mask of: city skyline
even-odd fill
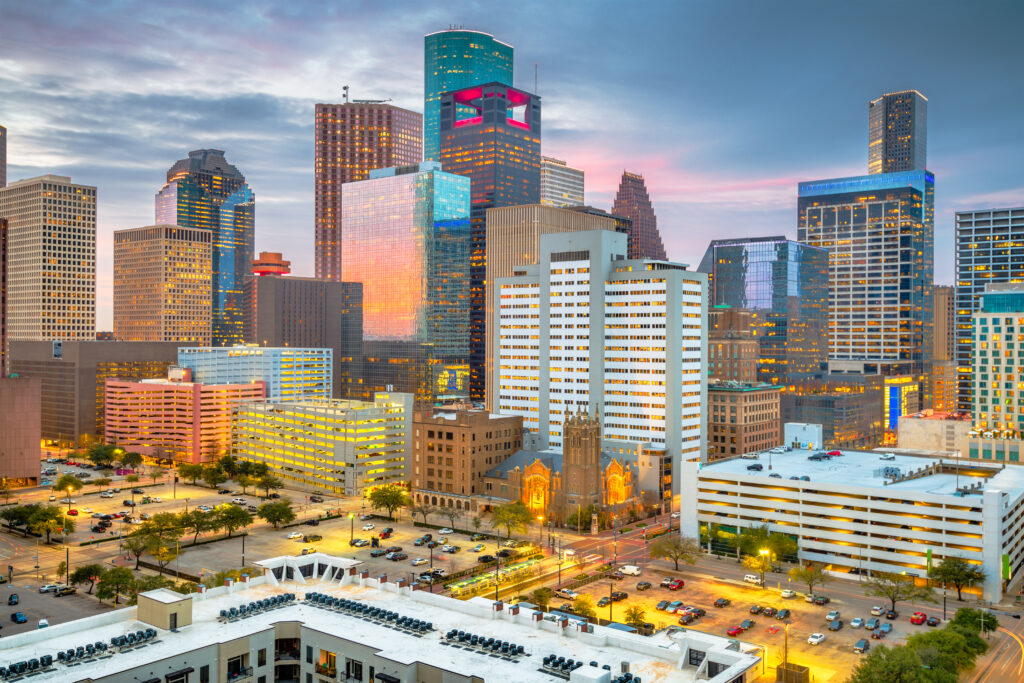
[[[608,210],[624,168],[644,174],[670,259],[696,265],[711,238],[783,234],[793,239],[798,180],[859,175],[865,173],[869,102],[886,92],[915,88],[929,98],[929,170],[936,172],[936,283],[953,281],[953,213],[978,206],[1021,206],[1021,135],[1013,93],[981,113],[973,102],[1012,78],[1022,48],[1007,38],[1023,10],[994,4],[969,8],[950,3],[932,16],[902,6],[886,10],[895,22],[912,14],[922,28],[885,53],[841,61],[841,52],[871,30],[871,12],[844,18],[846,29],[838,35],[820,30],[839,9],[788,7],[780,12],[750,4],[741,26],[729,22],[724,8],[651,5],[626,18],[599,8],[584,14],[570,2],[542,21],[526,5],[493,9],[457,5],[448,16],[410,4],[386,51],[373,41],[391,15],[348,5],[321,13],[259,5],[232,13],[213,8],[217,27],[216,55],[199,71],[176,49],[185,31],[202,35],[203,27],[180,19],[196,9],[187,5],[108,14],[70,3],[66,19],[1,2],[12,36],[0,49],[0,60],[17,66],[0,75],[0,123],[8,128],[8,182],[52,172],[99,188],[97,256],[97,328],[111,329],[112,231],[151,223],[151,193],[181,149],[220,148],[242,169],[261,202],[256,228],[256,249],[283,251],[299,276],[313,275],[313,106],[318,101],[339,101],[344,83],[356,98],[392,98],[397,106],[423,110],[423,36],[455,24],[486,32],[517,47],[516,87],[534,91],[534,62],[538,63],[537,89],[547,105],[543,154],[565,158],[587,173],[587,203]],[[610,41],[638,44],[637,58],[624,61],[600,46]],[[815,112],[794,108],[792,102],[813,83]],[[655,117],[633,104],[656,97],[665,104]],[[984,31],[985,42],[952,40]],[[807,59],[823,51],[835,59]],[[567,31],[568,17],[583,23]]]

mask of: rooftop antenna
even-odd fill
[[[342,89],[345,103],[349,103],[349,85],[344,85]]]

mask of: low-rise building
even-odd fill
[[[238,384],[261,381],[266,385],[267,399],[288,401],[309,398],[330,398],[332,394],[333,366],[333,350],[329,348],[265,347],[250,344],[227,347],[183,347],[178,349],[177,360],[180,367],[189,369],[195,382],[206,384]]]
[[[10,488],[36,486],[40,483],[41,380],[16,377],[4,377],[0,366],[0,480]]]
[[[783,388],[757,382],[719,381],[712,380],[708,386],[708,404],[709,460],[777,447],[781,442],[781,426],[780,403]]]
[[[373,402],[332,399],[308,399],[300,401],[249,401],[238,406],[232,421],[232,453],[242,460],[265,463],[273,474],[304,489],[344,496],[362,496],[376,487],[392,484],[405,484],[408,480],[409,447],[412,428],[413,395],[400,393],[376,393]]]
[[[918,413],[901,416],[899,420],[897,448],[931,451],[943,451],[967,456],[969,442],[973,428],[973,421],[970,414],[965,412],[945,412],[933,410],[925,410]]]
[[[880,375],[839,374],[833,372],[820,381],[810,380],[796,386],[794,390],[786,390],[782,396],[782,414],[786,422],[817,424],[822,425],[825,446],[831,448],[872,448],[883,442],[884,434],[883,417],[881,408],[884,404],[884,378]]]
[[[955,459],[875,452],[841,451],[839,456],[817,455],[822,451],[797,450],[762,455],[757,459],[729,458],[702,466],[683,462],[681,476],[681,534],[697,538],[700,527],[710,524],[731,532],[763,525],[796,538],[800,562],[820,562],[834,574],[855,579],[879,571],[910,575],[924,582],[929,569],[948,557],[958,557],[986,571],[985,585],[978,587],[985,601],[1001,600],[1005,581],[1024,565],[1024,516],[1019,513],[1024,503],[1024,468]],[[1004,577],[1000,568],[1008,565],[1010,574]]]

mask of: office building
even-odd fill
[[[708,430],[709,437],[708,458],[712,460],[775,448],[781,444],[781,388],[760,383],[713,379],[708,386],[708,399],[709,403]]]
[[[329,280],[288,276],[287,262],[277,254],[264,252],[253,263],[254,276],[247,285],[245,338],[248,343],[266,347],[322,348],[331,349],[333,357],[333,398],[344,398],[362,394],[362,286],[357,283],[338,282]]]
[[[836,374],[827,374],[823,379],[809,381],[784,392],[781,399],[783,422],[822,425],[823,443],[826,448],[873,448],[882,443],[885,437],[885,427],[882,417],[891,417],[882,411],[886,400],[884,378],[880,375]],[[893,415],[898,422],[901,413]]]
[[[711,525],[731,532],[763,525],[796,538],[800,563],[815,562],[827,566],[834,577],[846,577],[854,581],[879,571],[906,575],[925,585],[929,568],[949,557],[957,557],[986,570],[985,582],[964,592],[996,603],[1003,597],[1004,581],[1019,570],[1024,561],[1024,516],[1006,513],[1024,504],[1024,468],[987,463],[901,454],[880,458],[885,452],[842,451],[842,455],[812,462],[813,451],[797,449],[770,457],[762,454],[757,461],[735,458],[707,464],[683,463],[681,477],[681,531],[684,536],[697,536],[699,526]],[[752,462],[763,463],[764,470],[754,472],[747,469]],[[1008,564],[1011,573],[1004,577],[1001,568]]]
[[[40,378],[7,377],[0,371],[0,482],[10,488],[38,486],[40,482],[40,446],[42,383]]]
[[[371,170],[420,163],[422,156],[422,114],[381,102],[361,101],[347,102],[340,104],[317,104],[315,127],[315,274],[318,279],[341,280],[342,253],[342,184],[365,179]]]
[[[4,126],[0,125],[0,188],[6,187],[7,182],[7,130]]]
[[[956,287],[950,286],[934,285],[933,290],[934,333],[932,357],[936,361],[950,361],[955,360],[956,317],[955,312],[955,297]]]
[[[185,595],[166,588],[140,593],[135,606],[61,625],[61,643],[50,632],[33,630],[5,638],[7,664],[18,672],[35,662],[30,679],[44,683],[86,680],[97,682],[192,683],[294,681],[400,683],[416,681],[455,683],[549,683],[553,678],[576,681],[607,683],[627,664],[632,676],[645,682],[671,678],[676,683],[735,683],[753,678],[762,667],[763,646],[721,636],[681,629],[661,631],[650,638],[618,625],[598,626],[564,613],[546,613],[482,595],[463,600],[422,590],[406,573],[389,576],[373,571],[360,561],[316,552],[305,556],[289,555],[256,561],[258,576],[243,575],[243,580]],[[76,644],[102,645],[103,654],[76,653]],[[517,571],[501,567],[502,584],[510,582]],[[73,662],[57,656],[66,647],[72,650]],[[470,637],[497,643],[497,648],[472,642]],[[480,592],[494,587],[479,583]]]
[[[958,410],[957,394],[958,382],[958,375],[956,362],[952,360],[932,361],[930,380],[930,393],[932,401],[932,408],[937,411],[946,412],[954,412]]]
[[[602,230],[541,236],[538,264],[518,267],[514,276],[496,279],[495,383],[498,393],[495,413],[523,415],[525,429],[535,433],[540,448],[562,448],[562,422],[580,411],[600,418],[606,440],[650,444],[665,451],[672,461],[706,458],[706,417],[701,409],[707,398],[707,276],[687,271],[683,264],[626,258],[627,242],[625,235]]]
[[[922,171],[926,169],[927,134],[927,99],[916,90],[885,94],[869,103],[868,174],[880,174],[911,171]]]
[[[292,401],[310,398],[330,398],[332,393],[333,352],[331,348],[261,347],[254,345],[237,345],[229,348],[179,347],[177,355],[177,366],[190,370],[193,382],[206,385],[241,384],[260,382],[265,385],[265,398],[276,401]]]
[[[470,398],[482,403],[486,389],[486,287],[487,248],[486,211],[492,208],[540,203],[540,161],[541,105],[538,96],[498,83],[487,84],[445,93],[441,99],[440,135],[441,139],[440,155],[444,171],[469,177],[471,181],[470,321],[469,338]],[[459,107],[470,108],[475,114],[469,118],[460,118]]]
[[[734,309],[724,305],[712,307],[710,312],[709,351],[708,357],[709,376],[714,379],[747,383],[757,383],[759,352],[758,340],[753,336],[753,315],[748,311],[741,309]]]
[[[484,475],[523,447],[523,420],[521,416],[498,415],[474,408],[466,403],[426,410],[417,410],[414,415],[410,470],[411,495],[417,503],[467,510],[471,510],[471,496],[484,493]]]
[[[411,442],[413,395],[397,393],[387,394],[377,393],[371,402],[327,399],[307,399],[293,402],[251,401],[240,404],[233,418],[232,453],[241,460],[265,463],[273,474],[286,481],[290,487],[347,497],[363,497],[376,487],[408,483],[409,446]]]
[[[114,275],[113,298],[114,338],[124,341],[173,341],[207,346],[211,344],[211,282],[212,234],[211,230],[182,228],[174,225],[155,225],[114,232]]]
[[[19,181],[0,189],[0,215],[7,220],[7,335],[9,340],[92,340],[95,334],[96,224],[96,188],[72,183],[67,176],[46,175]]]
[[[167,182],[155,196],[156,224],[174,224],[180,228],[209,230],[212,234],[212,266],[211,310],[212,342],[214,346],[230,346],[243,341],[243,321],[244,317],[243,294],[246,281],[251,277],[250,268],[254,247],[255,197],[244,176],[237,168],[226,161],[223,150],[203,149],[190,152],[188,158],[176,162],[167,173]]]
[[[918,451],[929,451],[954,456],[967,457],[973,428],[973,418],[970,414],[959,412],[945,412],[928,409],[916,414],[900,416],[899,422],[897,448]]]
[[[148,379],[135,382],[110,379],[105,382],[105,441],[131,451],[135,451],[152,457],[194,464],[214,461],[231,452],[232,414],[243,401],[262,399],[265,395],[265,382],[206,384],[193,381],[191,370],[171,367],[165,379]]]
[[[1018,334],[1024,334],[1024,283],[989,284],[982,294],[980,310],[973,315],[973,411],[976,430],[993,433],[1001,438],[1020,438],[1024,433],[1024,399],[1017,390],[1019,383],[1024,382],[1024,351],[1017,342]]]
[[[0,378],[6,377],[8,369],[8,350],[7,346],[8,338],[7,320],[8,312],[8,241],[9,235],[7,219],[0,218]]]
[[[410,393],[427,402],[468,396],[470,179],[442,171],[437,161],[417,165],[372,171],[369,179],[346,184],[343,189],[343,280],[362,286],[363,377],[362,398],[369,400],[377,391]]]
[[[777,237],[717,240],[711,242],[697,270],[709,275],[712,307],[724,306],[750,311],[754,337],[759,343],[758,381],[784,387],[789,391],[799,384],[822,379],[827,369],[828,355],[827,335],[829,311],[829,265],[828,250]]]
[[[486,325],[485,338],[487,343],[485,357],[485,406],[493,412],[495,403],[493,361],[496,300],[494,284],[498,278],[513,275],[516,267],[537,264],[539,256],[541,235],[594,230],[618,231],[619,225],[611,215],[599,210],[586,211],[533,204],[488,209],[486,213],[486,251],[487,255],[485,300]],[[591,207],[577,207],[582,210]]]
[[[967,411],[972,410],[972,358],[973,316],[980,308],[980,300],[987,284],[1024,282],[1024,239],[1024,208],[999,208],[956,212],[956,240],[955,257],[956,269],[955,357],[958,372],[957,409]]]
[[[492,35],[477,31],[454,28],[427,34],[424,39],[424,82],[423,159],[427,161],[440,161],[441,100],[444,93],[492,82],[513,84],[513,46],[496,39]],[[471,108],[460,108],[459,119],[474,117]]]
[[[631,239],[628,257],[632,259],[643,259],[666,260],[667,256],[657,224],[656,216],[642,175],[624,171],[610,213],[628,218],[632,225]]]
[[[168,368],[176,362],[178,344],[173,342],[64,341],[12,341],[9,346],[10,373],[16,373],[21,377],[41,380],[41,439],[53,444],[85,446],[102,438],[104,431],[105,380],[110,379],[137,381],[165,376]]]
[[[930,406],[929,381],[933,333],[932,288],[934,267],[934,176],[929,171],[921,170],[799,183],[798,240],[829,251],[829,371],[834,372],[909,378],[917,385],[918,402],[900,406],[901,415]],[[887,417],[893,431],[899,418],[888,412]]]
[[[571,207],[584,205],[584,171],[568,166],[566,161],[546,156],[541,156],[541,171],[540,188],[541,196],[540,203],[547,206],[566,207]]]

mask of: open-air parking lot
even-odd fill
[[[5,610],[0,621],[0,635],[7,636],[39,628],[39,620],[46,620],[49,626],[90,616],[111,609],[111,605],[101,603],[79,590],[67,595],[57,597],[52,589],[44,593],[39,592],[39,588],[49,584],[29,577],[19,579],[16,575],[14,583],[6,583],[0,586],[0,605]],[[25,622],[17,623],[14,616],[19,613],[24,616]]]

